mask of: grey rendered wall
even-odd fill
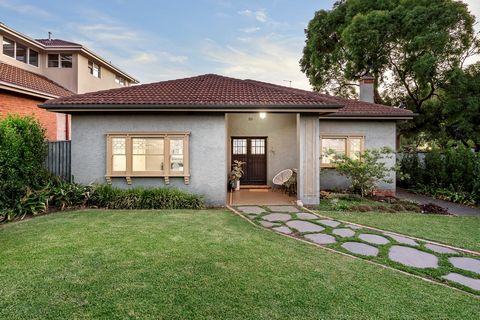
[[[225,141],[226,137],[225,118],[223,114],[192,114],[188,115],[146,114],[73,114],[72,119],[72,173],[76,182],[85,183],[97,182],[105,183],[104,177],[106,170],[106,140],[105,135],[109,132],[148,132],[171,131],[190,131],[190,184],[185,186],[183,178],[170,178],[170,185],[198,194],[204,194],[209,205],[222,206],[226,204],[227,194]],[[164,186],[164,178],[132,178],[132,186]],[[113,186],[128,187],[124,178],[113,178]]]
[[[267,136],[267,183],[272,186],[272,180],[275,175],[282,170],[290,168],[296,168],[298,164],[297,147],[296,118],[296,114],[267,113],[266,119],[260,119],[258,113],[233,113],[227,114],[228,146],[228,163],[231,163],[230,157],[231,151],[231,136]]]
[[[346,120],[320,120],[320,135],[338,134],[339,135],[360,135],[365,136],[365,149],[370,149],[379,148],[387,146],[394,150],[396,146],[396,121],[366,121],[358,120],[354,121]],[[344,189],[349,187],[348,180],[336,173],[334,169],[328,169],[322,168],[320,176],[320,186],[321,190],[330,189]],[[393,180],[392,184],[382,182],[377,185],[378,189],[383,190],[395,190],[395,174],[393,171],[390,176]],[[391,159],[386,159],[387,166],[391,167],[395,165],[395,156]]]

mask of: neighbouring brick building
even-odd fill
[[[70,120],[68,115],[61,113],[53,113],[39,108],[38,105],[49,99],[63,97],[75,94],[129,86],[139,82],[82,45],[58,39],[33,39],[14,30],[0,23],[0,42],[2,46],[0,54],[0,117],[4,117],[8,114],[31,115],[35,116],[46,129],[48,140],[70,140]]]

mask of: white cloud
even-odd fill
[[[305,75],[300,71],[299,60],[301,56],[301,40],[297,39],[283,38],[272,36],[253,38],[250,43],[234,45],[221,45],[211,40],[206,42],[202,52],[207,59],[219,65],[214,71],[221,74],[239,78],[249,78],[281,85],[285,85],[284,80],[292,80],[292,87],[300,88],[310,90],[311,88]]]
[[[260,28],[258,27],[249,27],[245,28],[239,30],[245,33],[254,33],[260,30]]]
[[[267,21],[268,17],[265,9],[261,9],[256,11],[251,11],[253,10],[245,9],[247,10],[239,11],[238,13],[243,16],[249,17],[250,18],[254,18],[258,21],[263,23]]]
[[[51,14],[47,11],[39,7],[27,4],[22,4],[15,2],[16,3],[6,0],[0,0],[0,7],[22,14],[28,15],[41,16],[45,18],[51,17]]]
[[[121,26],[117,25],[103,24],[88,24],[84,25],[78,24],[73,24],[72,27],[79,33],[87,39],[102,43],[109,43],[113,44],[115,43],[124,45],[133,41],[143,40],[142,36],[137,32],[133,31],[128,28]]]

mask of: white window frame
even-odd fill
[[[47,53],[46,58],[46,64],[47,68],[51,68],[66,69],[72,69],[73,67],[73,54],[69,53]],[[72,65],[71,67],[62,67],[62,64],[61,55],[70,55],[72,59],[71,61]],[[49,61],[48,56],[51,55],[57,55],[57,59],[58,65],[57,67],[50,67],[48,64]]]
[[[102,77],[102,73],[101,66],[93,61],[92,60],[88,60],[88,67],[90,75],[91,75],[96,78],[100,78]],[[98,70],[98,75],[96,75],[94,74],[95,66]]]
[[[123,87],[127,86],[127,82],[126,79],[117,75],[115,77],[115,83],[116,83]]]
[[[26,45],[22,44],[21,45],[25,47],[26,47],[26,57],[25,61],[23,61],[17,60],[17,41],[11,39],[7,37],[2,37],[2,54],[7,57],[16,61],[27,64],[33,67],[39,68],[40,64],[40,55],[39,51],[31,49],[31,48]],[[3,51],[3,42],[6,38],[9,41],[13,42],[13,57],[5,54]],[[37,65],[35,65],[30,63],[30,50],[37,52],[38,57],[37,60]]]

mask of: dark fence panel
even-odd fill
[[[48,154],[46,160],[46,166],[49,171],[50,172],[66,181],[71,182],[72,179],[71,174],[71,141],[48,141]]]

